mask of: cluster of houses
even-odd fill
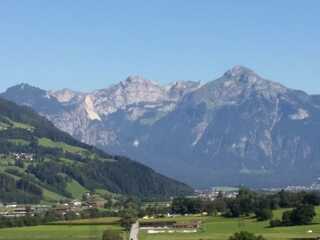
[[[202,222],[200,221],[181,222],[171,221],[151,221],[149,222],[141,222],[140,224],[140,228],[143,229],[199,229],[200,227]]]
[[[19,204],[11,203],[13,204],[2,205],[1,203],[0,208],[0,217],[12,217],[12,218],[16,217],[33,216],[39,213],[42,213],[48,211],[51,207],[48,205],[29,205]]]
[[[201,226],[202,221],[198,221],[194,220],[196,221],[184,222],[168,221],[164,221],[156,222],[158,221],[152,222],[141,222],[140,225],[140,229],[148,230],[147,231],[147,233],[150,234],[169,233],[173,233],[177,232],[182,233],[196,233]]]
[[[282,190],[288,191],[291,192],[296,192],[307,191],[305,192],[312,191],[320,191],[320,178],[318,178],[310,185],[304,185],[306,186],[300,185],[295,186],[293,185],[287,186],[284,188],[266,188],[262,189],[263,191],[272,192],[278,192]]]
[[[196,191],[197,195],[197,197],[199,197],[203,199],[208,199],[213,201],[219,197],[228,198],[236,198],[238,194],[238,189],[224,190],[223,190],[216,188],[211,188],[213,189],[202,190],[198,190]]]
[[[15,160],[24,161],[33,161],[34,159],[34,154],[30,153],[12,153],[12,154],[15,159]]]
[[[95,208],[103,208],[106,202],[104,199],[94,194],[86,193],[82,201],[78,200],[74,200],[66,201],[63,203],[59,203],[52,205],[32,205],[20,204],[12,203],[4,205],[0,203],[0,217],[15,217],[34,216],[37,214],[44,213],[50,211],[54,211],[58,215],[63,216],[70,212],[76,213],[75,214],[80,216],[80,212],[86,209]]]
[[[63,216],[70,212],[72,212],[76,214],[76,215],[80,215],[80,212],[87,209],[98,208],[104,208],[104,206],[107,201],[97,195],[93,195],[89,193],[85,193],[86,197],[83,198],[85,199],[81,201],[77,200],[74,200],[60,204],[56,205],[52,208],[57,214]]]

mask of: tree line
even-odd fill
[[[238,217],[254,215],[258,221],[272,220],[273,216],[273,210],[281,208],[293,208],[293,210],[285,211],[281,220],[273,220],[269,223],[272,227],[276,226],[310,224],[315,214],[314,206],[320,205],[320,192],[315,191],[311,192],[291,192],[282,190],[282,191],[275,193],[255,192],[245,188],[240,188],[238,195],[234,198],[225,198],[221,192],[215,200],[196,198],[184,198],[186,197],[175,198],[172,203],[171,213],[176,214],[193,214],[206,212],[210,215],[220,214],[226,217]]]

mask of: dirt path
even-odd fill
[[[139,228],[139,223],[138,222],[134,223],[131,227],[130,233],[130,237],[129,240],[138,240]]]

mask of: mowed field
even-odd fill
[[[268,228],[268,221],[262,222],[258,222],[253,218],[234,218],[193,216],[172,218],[163,218],[149,221],[159,221],[174,220],[178,222],[188,222],[194,220],[202,220],[203,224],[197,233],[171,233],[149,234],[144,230],[140,231],[139,240],[227,240],[229,236],[238,231],[247,231],[262,235],[271,240],[306,239],[320,236],[320,208],[317,208],[317,215],[312,225],[305,226]],[[107,229],[113,229],[122,230],[118,223],[120,218],[99,218],[95,219],[81,220],[65,222],[59,222],[55,225],[51,225],[31,227],[13,228],[0,229],[0,240],[101,240],[103,231]],[[284,210],[278,210],[274,212],[274,218],[280,218]],[[129,239],[126,235],[123,239]],[[312,229],[312,233],[307,232]]]
[[[30,227],[12,228],[0,229],[0,239],[3,240],[101,240],[103,231],[107,229],[114,229],[121,230],[121,228],[118,224],[118,218],[101,218],[97,219],[93,219],[83,220],[68,222],[61,222],[57,225],[51,225]]]
[[[211,217],[203,217],[201,218],[203,222],[201,229],[199,229],[197,233],[171,233],[149,234],[144,230],[140,232],[140,236],[139,240],[226,240],[234,233],[240,231],[247,231],[262,235],[267,239],[274,240],[281,240],[311,238],[320,236],[320,208],[317,208],[317,216],[314,220],[314,224],[307,226],[283,227],[273,228],[269,228],[269,221],[262,222],[258,222],[253,218],[235,218]],[[274,218],[281,218],[282,212],[285,210],[279,210],[274,212]],[[179,222],[183,221],[183,217],[175,219]],[[188,217],[186,221],[190,220],[193,217]],[[307,232],[312,229],[312,234]],[[195,217],[195,219],[199,219],[199,217]]]

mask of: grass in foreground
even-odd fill
[[[270,240],[283,240],[307,238],[312,238],[320,236],[320,208],[317,208],[317,216],[314,221],[314,224],[307,226],[281,227],[277,228],[269,228],[269,221],[258,222],[253,218],[234,218],[212,217],[191,216],[183,217],[155,219],[159,221],[174,220],[178,222],[186,222],[194,220],[203,220],[202,228],[196,233],[181,233],[149,234],[145,231],[140,232],[139,240],[223,240],[227,240],[229,236],[238,231],[247,231],[264,236]],[[121,230],[119,223],[119,218],[99,218],[95,219],[90,219],[62,222],[58,222],[58,225],[39,226],[33,227],[14,228],[0,229],[0,240],[102,240],[103,231],[107,229]],[[285,209],[274,211],[275,218],[279,218]],[[306,233],[310,230],[314,233]],[[156,221],[152,219],[146,221]]]
[[[227,240],[233,233],[241,231],[246,231],[265,236],[266,239],[273,240],[285,240],[301,238],[311,238],[320,236],[320,226],[319,207],[317,211],[318,214],[313,225],[305,226],[282,227],[276,228],[269,228],[269,221],[257,222],[256,219],[250,217],[246,218],[235,218],[211,217],[202,218],[203,223],[201,229],[199,229],[197,233],[173,233],[153,234],[149,234],[145,231],[141,231],[139,240],[214,240]],[[284,210],[279,210],[274,212],[275,218],[279,218]],[[170,220],[183,221],[182,217],[175,219],[170,218]],[[191,217],[187,217],[184,221],[190,221]],[[307,233],[310,229],[314,233]],[[194,218],[199,220],[199,217]]]
[[[105,225],[118,225],[120,220],[120,218],[116,217],[105,217],[101,218],[87,219],[83,219],[68,221],[60,221],[53,224],[66,225],[84,225],[88,224]]]
[[[61,225],[57,226],[44,226],[28,227],[18,228],[0,229],[0,239],[3,240],[101,240],[102,238],[103,231],[107,229],[120,229],[119,227],[115,226],[91,225],[83,225],[79,226],[75,225]]]
[[[95,219],[79,220],[74,221],[64,222],[59,222],[59,225],[51,225],[30,227],[12,228],[0,229],[0,240],[101,240],[102,238],[103,231],[109,229],[118,230],[122,230],[118,223],[119,219],[117,218],[99,218]]]

